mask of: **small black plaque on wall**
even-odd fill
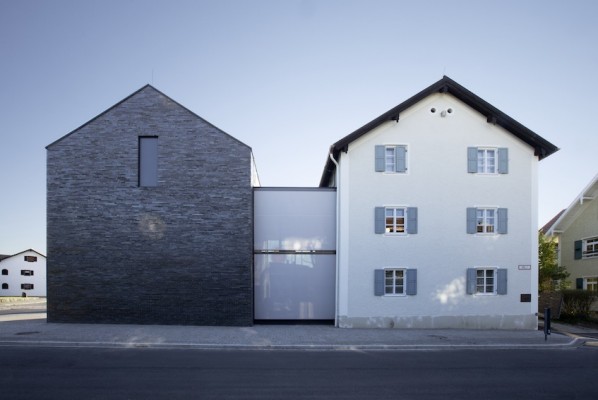
[[[520,297],[520,302],[531,302],[531,294],[521,294]]]

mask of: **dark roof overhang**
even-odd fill
[[[535,155],[541,160],[559,150],[556,146],[535,133],[470,91],[448,77],[443,75],[443,78],[413,96],[335,143],[330,148],[330,152],[336,160],[341,151],[346,152],[350,143],[384,123],[390,121],[399,121],[401,112],[412,106],[430,95],[436,93],[449,93],[486,117],[488,123],[499,125],[532,147]],[[335,164],[328,157],[320,182],[320,186],[326,186],[335,170]]]

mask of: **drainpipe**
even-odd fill
[[[340,219],[340,168],[338,162],[335,160],[332,152],[330,152],[329,155],[330,160],[335,164],[336,168],[336,174],[335,178],[336,182],[336,241],[336,260],[335,264],[336,272],[335,276],[336,280],[335,297],[335,327],[339,327],[339,322],[338,318],[339,314],[339,295],[340,279],[339,275],[340,265]]]

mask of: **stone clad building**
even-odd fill
[[[253,203],[252,186],[257,184],[251,148],[217,128],[151,86],[147,85],[114,106],[47,147],[48,322],[145,323],[210,325],[248,325],[253,323],[252,258]]]

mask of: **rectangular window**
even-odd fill
[[[21,285],[21,289],[24,290],[30,290],[34,289],[34,284],[26,283],[22,284]]]
[[[492,174],[496,173],[496,149],[478,148],[477,155],[477,173],[483,173]]]
[[[594,238],[585,239],[583,242],[583,247],[582,258],[589,258],[598,257],[598,237],[592,237]]]
[[[26,276],[32,276],[34,275],[34,271],[32,270],[21,270],[21,275]]]
[[[407,149],[405,145],[375,145],[375,172],[398,173],[405,173],[407,170]]]
[[[468,173],[489,174],[508,174],[509,154],[508,148],[476,147],[467,147],[467,169]]]
[[[387,146],[385,149],[385,172],[395,172],[396,166],[396,148],[392,146]]]
[[[490,294],[503,295],[507,295],[508,291],[508,284],[507,280],[508,272],[506,268],[483,267],[479,268],[467,268],[466,285],[466,293],[472,295],[479,294],[486,295]]]
[[[375,215],[374,222],[376,234],[418,234],[418,207],[375,207]]]
[[[405,294],[405,269],[385,269],[385,295],[401,295]]]
[[[385,208],[385,232],[388,233],[401,233],[401,234],[406,232],[406,208],[403,207],[399,208]]]
[[[496,209],[481,208],[477,208],[476,225],[476,233],[495,233],[495,215]]]
[[[158,137],[139,137],[139,186],[144,187],[148,187],[157,186],[158,178]]]
[[[476,293],[487,294],[495,294],[495,269],[476,269]]]
[[[379,269],[374,270],[374,296],[397,295],[403,295],[412,296],[417,295],[417,269],[391,268]]]
[[[37,262],[37,257],[35,256],[24,256],[24,261],[29,262]]]
[[[589,278],[585,278],[585,285],[586,285],[585,289],[589,291],[591,291],[598,292],[598,277],[587,277]]]

